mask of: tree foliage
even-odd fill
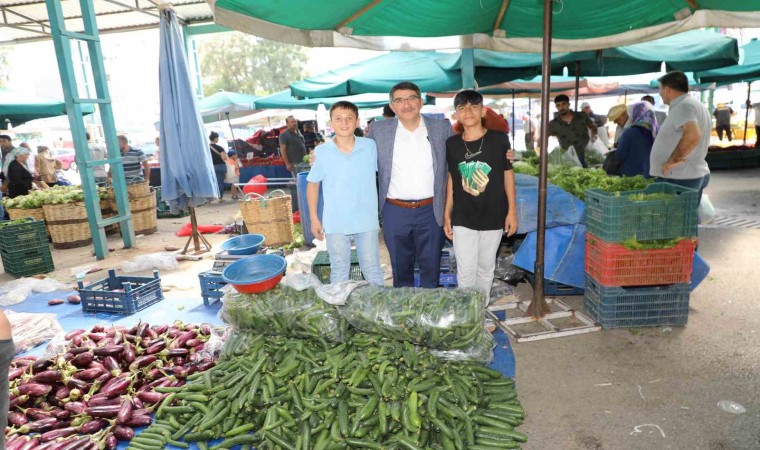
[[[258,95],[268,95],[284,89],[292,82],[302,79],[305,75],[304,67],[307,57],[303,47],[258,38],[238,33],[225,33],[213,37],[200,45],[201,73],[204,84],[204,95],[210,95],[220,90]]]

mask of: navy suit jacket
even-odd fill
[[[439,226],[443,226],[443,216],[446,194],[446,185],[448,177],[448,171],[446,159],[446,141],[453,133],[450,122],[444,119],[429,118],[422,116],[427,130],[433,158],[434,180],[434,193],[433,202],[435,218]],[[373,122],[368,137],[374,139],[377,145],[379,186],[379,205],[381,212],[385,203],[390,183],[396,131],[399,125],[398,119],[394,118]]]

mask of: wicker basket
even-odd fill
[[[101,215],[103,219],[107,219],[116,216],[117,214],[116,210],[112,206],[111,200],[106,199],[102,199],[100,202]],[[105,231],[107,235],[118,233],[120,229],[119,224],[113,224],[105,227]]]
[[[54,248],[59,249],[75,248],[79,247],[86,246],[92,243],[92,236],[90,230],[86,208],[83,202],[54,205],[43,205],[44,215],[45,221],[49,229]]]
[[[130,206],[135,233],[146,235],[154,233],[157,231],[156,193],[148,191],[147,195],[138,196],[130,199]]]
[[[278,246],[291,243],[294,239],[294,229],[291,197],[280,190],[274,190],[267,198],[255,193],[246,195],[245,199],[239,202],[241,214],[250,233],[256,233],[264,235],[268,246]]]
[[[126,185],[128,197],[129,199],[146,196],[150,194],[151,190],[148,182],[137,182],[139,183],[128,184]],[[110,186],[107,190],[109,199],[114,200],[115,198],[115,194],[113,188]]]
[[[28,209],[22,209],[18,208],[8,209],[7,210],[10,220],[30,217],[34,219],[43,221],[45,220],[43,208],[41,206],[40,208]],[[50,237],[50,232],[49,225],[45,224],[47,236]]]

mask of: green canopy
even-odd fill
[[[340,101],[348,101],[353,103],[360,109],[375,108],[385,106],[389,101],[388,93],[380,94],[363,94],[348,96],[321,98],[298,99],[291,96],[290,91],[285,90],[266,97],[259,98],[255,103],[256,109],[298,109],[317,110],[321,103],[328,109],[333,103]],[[426,103],[434,101],[432,97],[425,98]]]
[[[722,84],[726,84],[738,82],[752,82],[760,79],[760,41],[754,40],[742,47],[740,51],[741,55],[740,62],[735,65],[718,69],[695,73],[696,78],[701,82],[716,82]]]
[[[0,129],[6,129],[9,123],[15,126],[32,120],[59,116],[67,114],[66,109],[65,102],[62,100],[51,99],[31,96],[27,94],[8,90],[0,88]],[[90,104],[84,104],[82,107],[84,115],[94,113],[94,107]]]
[[[580,52],[566,55],[566,59],[580,62],[579,71],[580,76],[609,76],[632,75],[650,72],[659,72],[664,62],[667,71],[676,70],[687,72],[718,68],[736,64],[739,58],[738,44],[735,39],[718,33],[701,30],[692,30],[648,42],[590,52]],[[570,75],[576,75],[575,64],[565,64]],[[552,72],[562,74],[562,67],[555,64]]]
[[[341,0],[289,0],[285,2],[273,2],[269,0],[217,0],[212,3],[215,23],[269,39],[314,47],[354,47],[381,50],[422,50],[452,48],[479,48],[504,51],[540,52],[542,43],[542,2],[538,0],[485,0],[473,1],[451,0]],[[552,49],[555,53],[613,48],[656,39],[687,30],[708,27],[756,27],[760,20],[758,2],[749,0],[558,0],[554,2]],[[388,36],[402,36],[413,38],[450,37],[446,39],[396,39]]]
[[[716,83],[703,80],[703,82],[699,82],[696,78],[696,74],[691,72],[687,72],[686,75],[688,79],[690,90],[700,90],[715,89]],[[659,89],[659,76],[652,78],[649,84],[651,88],[655,89]]]
[[[245,116],[256,112],[255,105],[256,97],[252,95],[247,94],[223,91],[219,92],[204,98],[198,102],[198,107],[201,115],[206,123],[227,119],[227,115],[231,118],[236,118]]]

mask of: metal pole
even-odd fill
[[[580,77],[580,68],[581,64],[580,61],[576,61],[575,64],[575,99],[574,110],[578,112],[579,85]]]
[[[746,143],[747,139],[746,139],[748,123],[749,108],[751,92],[751,82],[748,82],[747,98],[745,116],[745,123],[743,139],[743,145],[746,146]]]
[[[515,145],[515,91],[516,90],[512,89],[512,140],[512,145],[514,149]]]
[[[231,122],[229,112],[225,112],[225,113],[232,138],[233,142],[233,147],[236,153],[237,153],[237,145],[236,140],[234,136],[234,133]]]
[[[537,318],[543,316],[550,311],[544,297],[544,261],[546,217],[547,183],[548,155],[549,102],[551,67],[552,13],[553,0],[543,0],[543,44],[541,108],[541,122],[539,179],[536,257],[534,271],[535,278],[533,298],[526,314]]]

